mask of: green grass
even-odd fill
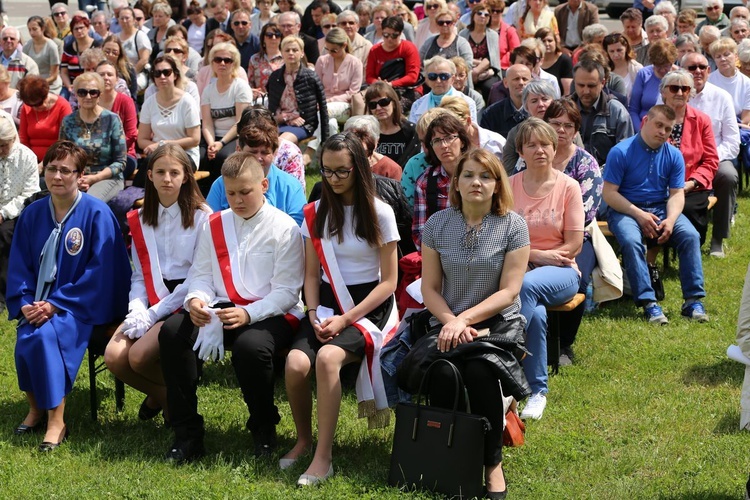
[[[681,303],[676,268],[665,272],[665,308],[671,323],[661,328],[647,325],[629,299],[608,304],[584,319],[576,346],[577,364],[551,377],[548,406],[542,421],[527,423],[526,446],[505,450],[505,470],[512,498],[668,499],[741,498],[750,463],[750,433],[739,431],[739,400],[744,368],[725,358],[725,348],[734,340],[739,298],[750,255],[750,199],[740,198],[740,211],[725,261],[704,258],[709,324],[691,324],[678,316]],[[163,463],[161,457],[171,443],[171,434],[159,421],[141,423],[136,416],[142,396],[128,388],[124,413],[115,412],[113,380],[106,374],[99,374],[100,416],[96,424],[89,418],[87,369],[84,364],[66,410],[71,440],[54,453],[44,457],[35,452],[41,436],[17,438],[10,431],[25,416],[26,404],[17,387],[13,361],[14,327],[4,320],[0,324],[0,496],[4,498],[74,497],[153,498],[207,497],[212,498],[398,498],[405,494],[386,486],[392,430],[368,431],[364,422],[357,419],[354,391],[345,394],[334,454],[335,477],[318,489],[300,491],[293,486],[306,463],[281,473],[274,463],[254,460],[250,435],[243,427],[247,415],[229,363],[206,366],[205,382],[199,389],[199,407],[206,420],[208,456],[196,464],[177,468]],[[279,427],[281,452],[294,444],[293,423],[280,380],[276,396],[283,417]]]

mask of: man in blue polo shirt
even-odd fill
[[[288,214],[301,226],[303,219],[303,208],[306,202],[305,194],[299,181],[290,174],[281,170],[273,163],[279,146],[279,140],[278,131],[275,126],[268,123],[264,120],[257,120],[256,123],[248,125],[241,129],[238,135],[238,141],[241,151],[251,153],[263,167],[268,183],[268,189],[265,194],[265,198],[271,205]],[[216,212],[229,208],[223,178],[219,177],[213,183],[206,199],[212,210]]]
[[[617,144],[608,154],[604,176],[603,196],[610,209],[608,219],[609,227],[621,246],[625,268],[636,304],[642,307],[649,322],[661,325],[669,322],[657,302],[651,283],[646,260],[646,246],[643,242],[662,245],[668,242],[677,249],[679,260],[679,273],[684,301],[681,315],[703,323],[709,320],[701,300],[705,293],[698,232],[682,213],[684,203],[685,165],[680,150],[667,143],[675,122],[674,111],[663,105],[655,105],[649,112],[638,134]]]

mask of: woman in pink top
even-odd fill
[[[359,92],[363,81],[363,69],[362,62],[351,54],[351,44],[348,35],[340,28],[332,28],[325,37],[325,44],[326,54],[320,56],[315,65],[315,69],[324,86],[327,104],[329,119],[335,119],[340,123],[345,122],[351,114],[351,100],[353,95]]]
[[[36,155],[40,164],[49,147],[58,140],[61,123],[63,118],[72,112],[70,105],[67,100],[49,92],[49,85],[44,78],[33,75],[29,75],[20,81],[18,85],[19,95],[23,103],[20,113],[19,137],[22,144],[30,148]]]
[[[574,260],[583,243],[584,211],[580,186],[577,182],[552,166],[558,142],[557,134],[551,126],[540,119],[531,117],[520,125],[516,141],[517,150],[526,163],[528,169],[510,178],[515,204],[515,211],[525,219],[529,229],[531,248],[529,263],[520,294],[521,312],[527,323],[527,347],[532,354],[524,359],[524,370],[532,390],[532,394],[520,418],[540,419],[546,406],[547,380],[547,347],[546,342],[547,320],[546,307],[561,305],[572,299],[579,289],[580,273]]]

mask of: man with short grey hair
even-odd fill
[[[670,36],[668,20],[660,15],[653,15],[646,20],[644,25],[647,35],[647,39],[649,44],[656,42],[657,40],[666,39]],[[649,45],[642,45],[636,51],[636,60],[645,67],[651,64],[648,54]]]
[[[350,40],[351,54],[361,61],[364,69],[366,68],[367,60],[372,44],[371,42],[358,33],[359,23],[359,17],[353,10],[346,10],[337,16],[337,26],[346,33]]]
[[[711,71],[717,71],[717,66],[713,58],[711,57],[709,47],[715,41],[721,39],[721,31],[715,26],[705,26],[698,31],[701,47],[708,61]]]
[[[0,33],[0,37],[2,41],[2,53],[0,53],[0,64],[6,67],[10,76],[10,87],[15,89],[19,81],[28,74],[39,75],[38,65],[32,58],[22,52],[19,32],[14,26],[6,26]]]
[[[674,5],[671,1],[660,1],[654,8],[654,15],[661,15],[667,20],[668,24],[668,32],[670,37],[676,35],[676,27],[675,25],[677,16],[677,12]]]
[[[301,32],[301,23],[299,14],[293,11],[289,11],[278,16],[278,25],[284,37],[292,35],[300,37],[304,43],[304,52],[308,63],[314,65],[319,57],[319,47],[316,39]]]
[[[731,220],[736,200],[738,183],[738,172],[733,162],[736,161],[740,148],[740,135],[731,95],[726,91],[707,81],[710,70],[706,57],[699,53],[688,53],[682,58],[681,67],[689,71],[694,80],[695,94],[690,100],[690,106],[710,116],[719,160],[719,166],[712,183],[715,194],[718,200],[713,209],[713,223],[710,256],[724,258],[723,240],[730,236]]]

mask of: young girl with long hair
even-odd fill
[[[379,373],[379,349],[384,337],[397,323],[397,312],[393,296],[397,281],[397,253],[398,231],[393,209],[375,196],[375,183],[361,140],[349,134],[337,134],[324,143],[321,154],[322,194],[320,201],[306,205],[302,233],[306,240],[304,293],[308,312],[292,345],[286,364],[286,388],[297,432],[297,443],[280,461],[279,466],[286,470],[313,447],[311,419],[312,403],[309,379],[314,366],[317,382],[318,443],[312,463],[298,481],[299,486],[318,484],[332,475],[332,447],[341,401],[340,369],[347,364],[362,361],[357,387],[360,415],[369,417],[371,426],[386,424],[388,412],[382,381],[368,376],[367,365],[372,366],[372,373]],[[366,344],[374,347],[365,351]]]
[[[184,282],[192,263],[199,230],[207,220],[210,211],[196,183],[191,162],[184,150],[178,144],[166,144],[156,149],[149,160],[143,208],[127,214],[133,238],[132,259],[134,264],[127,317],[110,341],[105,352],[105,361],[110,371],[120,380],[147,394],[139,410],[139,419],[146,420],[154,418],[166,405],[166,388],[159,360],[158,336],[164,319],[182,307],[187,291]]]

